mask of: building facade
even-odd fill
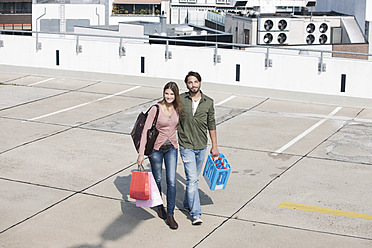
[[[11,30],[32,30],[32,0],[0,0],[0,29]]]

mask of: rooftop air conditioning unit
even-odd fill
[[[278,18],[275,17],[271,18],[260,18],[258,24],[259,25],[258,30],[258,42],[256,43],[263,45],[270,45],[274,44],[279,45],[283,45],[288,44],[290,19],[286,18]]]
[[[329,22],[323,21],[325,22],[311,22],[305,23],[305,43],[309,45],[316,44],[330,44],[330,31]]]

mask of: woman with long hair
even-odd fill
[[[157,206],[157,213],[160,218],[164,219],[171,229],[177,229],[178,225],[174,218],[174,214],[176,194],[176,175],[178,152],[177,136],[176,133],[181,109],[179,92],[179,88],[175,82],[169,82],[164,86],[163,93],[163,99],[157,103],[159,107],[159,113],[156,125],[159,134],[155,142],[153,153],[149,157],[152,172],[158,188],[160,193],[161,191],[162,168],[163,160],[165,165],[167,190],[166,194],[167,204],[167,213],[163,205]],[[144,153],[147,140],[146,131],[151,128],[154,119],[156,115],[157,109],[154,105],[150,110],[144,127],[141,139],[138,158],[137,161],[139,167],[144,161]]]

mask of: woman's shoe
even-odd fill
[[[162,207],[158,207],[157,210],[157,214],[159,217],[160,218],[165,220],[166,218],[167,220],[167,216],[165,211],[164,206],[160,206]]]
[[[172,229],[176,229],[178,228],[178,224],[175,220],[173,216],[167,216],[166,224]]]

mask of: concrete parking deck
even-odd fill
[[[119,83],[15,74],[0,74],[0,247],[224,247],[372,247],[372,109],[304,103],[251,96],[214,91],[204,84],[205,93],[215,99],[219,148],[233,168],[225,191],[211,191],[202,177],[199,182],[204,224],[192,227],[188,214],[182,210],[185,182],[183,166],[179,158],[177,173],[177,197],[175,218],[179,224],[179,230],[172,230],[149,208],[140,208],[128,197],[131,171],[135,169],[136,154],[129,133],[137,115],[161,98],[162,90],[159,83],[153,86],[138,85],[135,81],[128,83]],[[178,82],[181,89],[185,90],[184,83]]]

